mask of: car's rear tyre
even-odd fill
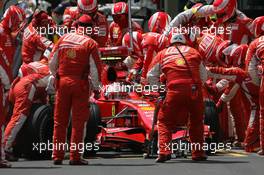
[[[204,123],[210,126],[210,131],[216,133],[212,136],[214,137],[214,141],[218,141],[219,137],[219,130],[220,130],[218,114],[216,106],[214,102],[210,100],[206,101],[205,102],[205,119]]]
[[[205,120],[204,122],[205,124],[210,126],[210,132],[212,132],[212,138],[206,138],[205,140],[207,144],[217,143],[219,142],[220,130],[220,126],[219,121],[218,114],[216,106],[214,102],[210,100],[206,100],[208,101],[205,101]],[[212,151],[216,151],[214,150],[208,150],[207,153],[209,155],[211,155]]]
[[[101,117],[100,110],[97,104],[93,103],[90,103],[90,114],[89,118],[87,122],[86,129],[86,133],[84,143],[85,141],[85,145],[90,144],[94,145],[95,143],[97,134],[100,132],[100,128],[99,125],[101,125]],[[97,151],[94,146],[93,146],[92,150],[89,150],[85,149],[83,156],[84,158],[91,157],[95,156],[95,155]]]
[[[52,109],[50,105],[33,104],[31,111],[31,114],[27,120],[19,136],[18,135],[18,139],[17,143],[15,151],[21,154],[26,158],[36,160],[51,159],[52,149],[52,144],[51,146],[52,141],[53,131],[53,120]],[[45,145],[45,151],[44,149],[41,153],[39,149],[40,146],[41,144],[43,149]],[[48,149],[48,142],[50,145],[50,149]]]

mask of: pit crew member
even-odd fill
[[[169,45],[168,38],[164,35],[162,35],[166,28],[169,24],[171,19],[170,20],[170,16],[167,13],[163,12],[156,12],[156,13],[152,15],[148,22],[148,27],[150,32],[147,33],[143,35],[142,46],[143,51],[144,55],[144,59],[142,65],[143,65],[142,69],[141,78],[141,83],[144,84],[146,83],[146,75],[150,64],[153,58],[157,53],[165,48]]]
[[[238,63],[233,63],[230,65],[229,61],[226,55],[230,54],[232,50],[239,45],[234,44],[230,41],[226,40],[225,42],[219,35],[206,34],[201,37],[198,47],[200,53],[205,59],[206,65],[210,65],[226,67],[240,64],[238,59]],[[235,123],[236,132],[238,139],[239,144],[243,142],[245,138],[245,134],[247,119],[249,118],[250,112],[248,101],[239,89],[236,95],[231,101],[230,104],[231,108],[230,109],[233,115]],[[219,98],[222,94],[222,92],[229,84],[228,80],[213,79],[213,82],[208,81],[207,84],[217,84],[214,87],[217,89],[215,94],[212,94],[215,102],[217,102]],[[219,114],[221,115],[220,120],[221,128],[223,133],[223,139],[227,139],[229,137],[228,128],[228,113],[227,108],[228,107],[224,106],[222,112]],[[240,107],[243,103],[243,109],[236,107],[239,105]]]
[[[48,15],[45,11],[37,10],[34,14],[32,21],[29,25],[24,31],[23,37],[22,52],[22,57],[23,63],[27,64],[34,61],[40,61],[42,57],[44,52],[48,47],[52,45],[52,42],[46,38],[43,34],[39,33],[45,31],[44,29],[51,25],[51,22]]]
[[[100,78],[102,66],[99,56],[98,49],[98,44],[79,28],[84,26],[79,25],[78,30],[74,33],[65,34],[56,44],[51,54],[50,67],[51,72],[55,76],[57,81],[56,86],[56,96],[54,116],[54,130],[53,143],[58,146],[53,151],[53,162],[56,166],[62,164],[64,157],[64,149],[58,145],[66,142],[66,129],[67,129],[70,112],[72,111],[72,125],[71,144],[79,145],[83,140],[84,127],[89,115],[88,101],[89,99],[89,90],[90,86],[88,76],[90,75],[92,84],[95,91],[95,97],[99,95]],[[79,147],[75,150],[70,149],[70,165],[88,165],[87,161],[81,158]],[[85,18],[86,15],[83,15],[79,18]]]
[[[6,70],[8,73],[8,75],[12,82],[13,77],[11,72],[12,72],[13,59],[16,48],[16,41],[15,39],[19,32],[20,33],[25,24],[25,17],[26,19],[25,13],[22,9],[16,6],[12,5],[8,9],[5,13],[3,19],[0,24],[0,38],[1,38],[0,42],[0,46],[4,52],[7,57],[7,60],[5,60],[7,64]]]
[[[132,39],[133,49],[134,50],[130,51],[130,55],[124,60],[124,63],[128,69],[129,74],[127,78],[127,81],[130,81],[135,78],[135,77],[139,72],[143,65],[140,63],[143,63],[143,53],[141,43],[143,38],[141,33],[139,32],[134,31],[133,33],[132,31]],[[128,33],[126,33],[123,38],[122,42],[122,46],[126,46],[126,47],[130,48],[130,34]]]
[[[31,74],[19,79],[19,81],[14,81],[11,87],[10,92],[10,98],[12,103],[14,103],[13,116],[12,114],[11,119],[6,128],[4,138],[4,146],[7,160],[15,161],[19,159],[14,155],[13,150],[13,146],[15,145],[15,141],[18,133],[23,126],[29,114],[33,101],[37,99],[45,103],[46,99],[46,88],[50,79],[51,75],[46,60],[46,65],[41,66],[38,71],[38,73]]]
[[[89,29],[90,33],[91,35],[92,33],[92,38],[98,43],[100,47],[105,47],[107,43],[108,39],[108,23],[106,17],[102,13],[98,11],[98,4],[97,0],[88,0],[90,1],[84,0],[77,0],[77,7],[67,7],[63,15],[64,25],[70,28],[71,26],[75,27],[73,24],[81,15],[86,14],[92,17],[93,24],[92,29]]]
[[[0,140],[2,140],[2,135],[4,132],[6,116],[5,114],[7,109],[7,107],[6,102],[7,104],[8,91],[10,87],[10,82],[8,74],[3,66],[5,63],[5,59],[7,59],[7,58],[2,49],[0,47]],[[0,168],[6,168],[11,167],[11,164],[3,158],[6,157],[2,154],[4,153],[3,148],[2,141],[0,144]]]
[[[246,57],[246,70],[250,76],[254,85],[259,86],[260,86],[260,91],[259,95],[260,103],[260,122],[259,120],[260,128],[260,143],[261,149],[259,152],[260,155],[264,155],[264,118],[264,103],[263,96],[264,92],[263,83],[263,60],[264,56],[263,52],[264,46],[264,28],[263,30],[264,22],[264,18],[263,16],[255,19],[252,24],[252,32],[254,35],[256,39],[252,41],[249,47]],[[253,121],[253,125],[251,128],[255,131],[256,131],[258,126],[255,124],[258,123],[257,119],[256,117]]]
[[[128,25],[128,5],[124,2],[117,2],[119,3],[115,3],[112,9],[112,13],[113,19],[114,21],[110,24],[109,29],[109,41],[111,46],[121,46],[122,44],[122,40],[123,36],[128,32],[129,23]],[[137,31],[143,33],[143,30],[139,24],[133,21],[132,22],[132,29],[133,31]]]
[[[153,59],[148,71],[147,76],[148,83],[151,85],[160,85],[160,75],[163,74],[166,79],[167,94],[162,106],[158,114],[158,131],[159,155],[155,162],[164,162],[170,159],[171,149],[170,144],[172,136],[172,131],[177,126],[186,126],[188,119],[188,114],[190,120],[189,131],[191,142],[200,145],[197,147],[192,147],[192,160],[206,160],[207,158],[201,147],[204,141],[203,134],[203,112],[204,107],[202,91],[202,83],[199,71],[202,66],[202,58],[198,51],[186,45],[187,38],[182,34],[176,33],[172,33],[170,39],[171,46],[158,53]]]
[[[253,36],[250,31],[250,27],[252,20],[245,15],[237,9],[237,0],[215,0],[213,5],[207,5],[195,7],[185,11],[176,16],[172,21],[164,34],[168,35],[172,28],[177,27],[191,23],[193,16],[200,17],[205,17],[210,16],[216,14],[217,18],[216,22],[213,26],[212,25],[213,29],[208,30],[220,35],[224,40],[230,40],[234,43],[239,44],[248,44]]]

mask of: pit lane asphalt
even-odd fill
[[[64,165],[56,166],[52,164],[52,161],[33,161],[21,160],[18,162],[12,162],[13,168],[9,169],[0,169],[0,174],[3,175],[41,175],[138,175],[142,174],[147,175],[185,175],[259,175],[263,175],[264,161],[264,157],[257,156],[256,154],[245,154],[241,152],[233,152],[231,153],[222,153],[215,156],[210,156],[208,161],[204,162],[194,162],[189,158],[185,159],[185,158],[174,159],[162,164],[155,164],[153,159],[143,159],[142,155],[130,154],[122,154],[100,153],[98,158],[92,159],[88,159],[90,165],[86,166],[68,166],[68,160],[64,161]]]

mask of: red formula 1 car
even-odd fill
[[[126,75],[126,71],[120,69],[120,64],[128,52],[126,52],[124,47],[116,47],[114,48],[100,49],[103,56],[102,60],[108,65],[110,69],[116,70],[117,80],[105,86],[100,99],[95,101],[91,105],[92,112],[88,123],[86,141],[87,143],[95,141],[99,144],[101,149],[110,148],[115,148],[119,150],[123,148],[129,148],[137,152],[146,152],[145,157],[151,156],[157,153],[157,132],[156,123],[158,111],[163,99],[159,94],[151,91],[147,88],[139,85],[124,81],[124,75]],[[175,127],[175,131],[172,136],[174,142],[189,142],[188,126],[180,126]],[[204,125],[204,135],[207,141],[211,140],[213,132],[209,125]],[[215,123],[216,116],[212,119],[212,115],[207,112],[210,118],[207,123]],[[186,155],[186,153],[180,152],[176,152],[177,156]],[[208,105],[209,111],[214,112],[213,106]],[[86,152],[84,156],[89,156],[90,152]],[[114,71],[108,71],[112,73]]]

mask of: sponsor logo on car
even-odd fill
[[[152,111],[156,108],[152,107],[141,107],[140,109],[144,111]]]

